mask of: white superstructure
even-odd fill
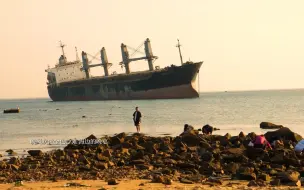
[[[82,71],[81,70],[81,69],[83,66],[82,62],[78,61],[76,61],[69,64],[57,66],[57,67],[47,69],[47,72],[55,74],[57,84],[58,83],[59,83],[76,80],[83,79],[87,78],[86,77],[85,73]]]
[[[80,69],[83,67],[83,63],[79,60],[78,55],[76,61],[68,62],[66,58],[64,53],[64,49],[63,49],[65,45],[61,44],[60,45],[60,46],[62,49],[63,54],[61,55],[59,59],[59,63],[54,66],[56,67],[50,68],[49,68],[45,70],[48,74],[47,78],[49,82],[47,83],[57,84],[61,84],[59,83],[77,80],[84,79],[86,78],[86,74]],[[77,54],[77,48],[76,50],[76,56]]]

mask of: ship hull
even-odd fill
[[[172,66],[162,70],[158,71],[142,72],[134,73],[127,75],[126,74],[113,76],[94,78],[70,82],[62,83],[59,85],[48,85],[48,91],[50,98],[54,101],[79,101],[102,100],[130,100],[153,99],[172,99],[195,98],[199,97],[199,94],[196,88],[196,81],[199,70],[203,62],[193,63],[183,65],[178,67],[176,66]]]

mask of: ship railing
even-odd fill
[[[63,66],[77,64],[75,63],[80,63],[80,61],[71,61],[73,62],[68,62],[61,64],[58,62],[55,64],[55,67],[59,67]]]

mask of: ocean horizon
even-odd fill
[[[239,90],[225,90],[207,91],[199,91],[199,94],[212,93],[229,92],[252,92],[269,91],[285,91],[304,90],[304,88],[277,88],[273,89],[257,89]],[[0,98],[0,102],[2,100],[19,100],[36,99],[50,99],[52,101],[49,97],[50,96],[46,96],[42,97],[34,97],[16,98]],[[99,100],[102,101],[113,101],[111,100]],[[91,101],[96,101],[94,100],[93,100]],[[99,101],[98,99],[97,101]]]

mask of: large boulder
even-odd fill
[[[267,132],[265,135],[266,138],[270,143],[279,138],[285,139],[286,140],[290,140],[297,143],[298,141],[302,140],[302,138],[299,134],[292,132],[289,128],[285,127],[283,127],[275,131]]]
[[[181,135],[181,139],[183,143],[184,142],[187,146],[197,146],[199,145],[201,140],[202,140],[199,136],[192,131],[189,131],[189,133],[183,133],[185,134]]]
[[[278,125],[268,122],[261,122],[260,124],[260,128],[263,129],[279,129],[284,127],[282,125]]]

